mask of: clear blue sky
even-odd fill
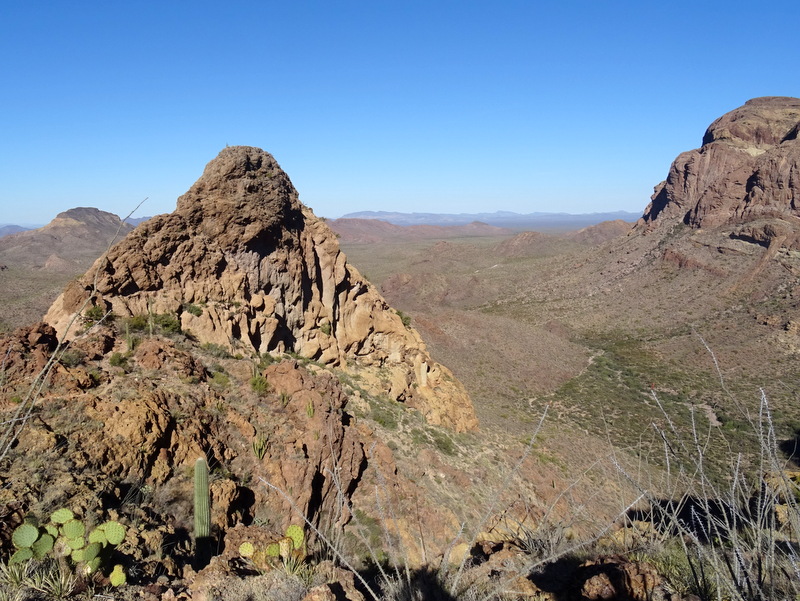
[[[258,146],[272,153],[294,182],[303,201],[319,215],[334,217],[357,210],[473,212],[490,210],[591,212],[611,210],[641,211],[677,153],[699,146],[705,128],[717,117],[757,95],[800,96],[798,24],[800,2],[777,0],[758,5],[734,0],[681,2],[523,1],[274,1],[44,2],[5,2],[0,24],[0,223],[47,223],[59,210],[90,205],[125,216],[142,198],[149,197],[138,215],[168,212],[223,146],[240,144]]]

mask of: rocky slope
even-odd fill
[[[23,266],[61,272],[65,268],[70,269],[73,273],[77,270],[85,270],[110,243],[123,237],[132,230],[131,226],[123,223],[118,216],[93,208],[79,207],[60,213],[46,226],[33,230],[27,230],[0,237],[0,262],[11,267]]]
[[[764,97],[750,100],[740,107],[722,116],[709,126],[700,148],[680,154],[672,164],[667,179],[656,187],[652,200],[639,223],[640,230],[678,221],[695,228],[711,228],[724,225],[750,224],[742,234],[767,244],[780,238],[780,245],[794,249],[800,248],[797,235],[800,229],[800,99],[784,97]]]
[[[48,320],[0,338],[0,409],[8,418],[33,412],[21,420],[4,419],[0,439],[0,551],[11,553],[11,531],[28,515],[44,516],[55,507],[67,507],[85,520],[118,519],[130,527],[119,557],[137,572],[131,579],[148,584],[161,574],[200,590],[242,568],[239,543],[276,540],[288,525],[305,519],[327,533],[340,532],[356,506],[363,519],[376,520],[375,491],[378,487],[398,513],[392,530],[407,541],[407,559],[421,564],[427,551],[441,553],[456,534],[464,507],[435,500],[399,466],[385,436],[396,436],[409,445],[411,429],[416,441],[408,451],[416,479],[428,480],[428,469],[447,469],[461,480],[443,487],[463,486],[469,477],[443,464],[434,444],[452,452],[454,432],[476,429],[477,421],[469,396],[447,369],[432,361],[419,336],[347,262],[329,228],[299,202],[295,188],[270,155],[256,148],[226,148],[178,203],[176,213],[156,217],[138,227],[65,291],[48,312]],[[198,457],[206,457],[211,467],[212,530],[219,554],[201,576],[195,575],[191,535],[192,466]],[[47,369],[47,387],[31,386]],[[353,540],[345,543],[353,553],[366,552]],[[426,531],[424,543],[415,538],[418,527]]]
[[[47,225],[41,228],[5,235],[0,238],[0,332],[39,321],[69,280],[80,275],[114,242],[132,230],[130,226],[122,223],[117,216],[94,208],[76,208],[61,213]]]
[[[228,147],[207,165],[202,176],[178,201],[176,212],[147,220],[95,264],[84,277],[70,284],[44,317],[63,336],[74,316],[84,310],[87,299],[119,316],[166,314],[178,316],[182,328],[202,343],[215,344],[235,352],[266,354],[291,352],[327,365],[355,371],[366,380],[367,387],[418,408],[431,423],[445,425],[461,431],[478,426],[469,396],[448,370],[431,359],[419,335],[391,309],[373,286],[348,264],[331,230],[299,201],[297,191],[271,155],[252,147]]]
[[[326,222],[342,241],[350,243],[368,243],[385,242],[395,240],[408,240],[442,239],[456,237],[471,237],[512,235],[512,230],[490,225],[476,221],[465,225],[450,225],[446,226],[436,225],[398,225],[376,219],[340,218]]]

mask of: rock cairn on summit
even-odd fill
[[[661,224],[679,221],[696,228],[708,228],[749,224],[740,233],[766,245],[777,239],[787,248],[800,248],[800,105],[800,99],[785,97],[764,97],[750,100],[740,107],[722,116],[711,124],[705,134],[701,148],[682,153],[673,162],[667,179],[656,187],[650,203],[638,225],[640,229],[651,229]]]
[[[178,201],[175,213],[157,216],[139,226],[95,263],[83,277],[68,286],[43,319],[63,335],[87,298],[94,295],[93,303],[122,316],[165,314],[178,315],[182,329],[202,343],[218,344],[234,353],[294,353],[326,365],[357,373],[366,387],[418,408],[429,422],[461,431],[477,427],[474,409],[464,388],[447,369],[432,360],[418,334],[389,306],[375,288],[348,264],[331,229],[300,202],[293,184],[271,155],[256,147],[227,147],[207,165],[201,177]]]

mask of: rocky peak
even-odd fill
[[[91,227],[104,228],[121,226],[122,222],[118,216],[92,207],[77,207],[60,213],[56,217],[47,227],[55,227],[67,225],[75,225],[80,224]],[[130,227],[122,226],[125,232],[129,231]]]
[[[121,316],[168,314],[178,317],[182,329],[202,343],[214,343],[237,353],[293,353],[342,370],[357,372],[367,389],[417,407],[430,422],[462,430],[477,426],[474,409],[463,387],[447,369],[433,362],[417,332],[404,324],[400,315],[390,308],[375,288],[348,264],[331,229],[299,201],[296,189],[271,155],[256,147],[227,147],[207,165],[200,179],[178,201],[176,211],[141,224],[77,281],[70,284],[52,306],[44,319],[62,335],[67,333],[73,316],[82,310],[87,299]]]
[[[666,180],[656,187],[650,203],[638,225],[639,229],[649,230],[662,224],[681,222],[693,227],[737,226],[758,220],[779,221],[778,231],[800,231],[800,143],[797,138],[800,127],[800,99],[785,97],[764,97],[754,99],[714,121],[705,133],[701,148],[682,153],[673,162]],[[797,235],[790,235],[782,241],[789,247],[797,246]]]
[[[749,100],[742,106],[722,116],[710,125],[703,138],[703,145],[724,141],[730,145],[742,148],[758,154],[797,136],[797,128],[800,121],[800,99],[788,97],[762,97]]]

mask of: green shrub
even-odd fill
[[[230,383],[230,379],[228,375],[220,371],[218,371],[213,374],[212,379],[212,385],[221,388],[227,388]]]
[[[126,328],[130,331],[137,332],[141,332],[147,330],[148,326],[148,319],[146,315],[136,315],[131,317],[126,320]]]
[[[383,427],[389,430],[397,430],[398,426],[397,417],[392,409],[381,405],[377,403],[371,405],[370,418]]]
[[[124,367],[127,362],[127,357],[119,352],[114,352],[111,356],[109,360],[109,364],[114,367]]]
[[[152,314],[150,315],[136,315],[131,317],[126,320],[125,324],[127,332],[146,332],[154,334],[175,334],[181,332],[180,322],[175,314]]]
[[[59,359],[62,365],[66,367],[75,367],[83,363],[85,357],[85,353],[79,349],[67,349],[61,354]]]
[[[188,303],[183,305],[183,310],[195,316],[200,316],[203,312],[202,308],[198,306],[193,304]]]
[[[262,375],[254,375],[250,380],[250,385],[252,390],[257,394],[261,396],[266,395],[269,391],[269,384],[266,378]]]
[[[434,430],[430,433],[435,446],[443,453],[447,455],[452,456],[456,454],[456,448],[452,440],[444,431]]]
[[[403,312],[399,310],[395,310],[395,311],[400,318],[404,326],[404,327],[409,328],[411,325],[411,317]]]
[[[112,321],[114,316],[110,311],[106,317],[106,309],[99,305],[95,305],[88,309],[84,312],[84,316],[86,320],[92,323],[99,321],[105,317],[106,321]]]
[[[180,333],[181,329],[179,320],[175,315],[169,314],[157,314],[152,316],[153,322],[154,324],[161,332],[169,334]]]

